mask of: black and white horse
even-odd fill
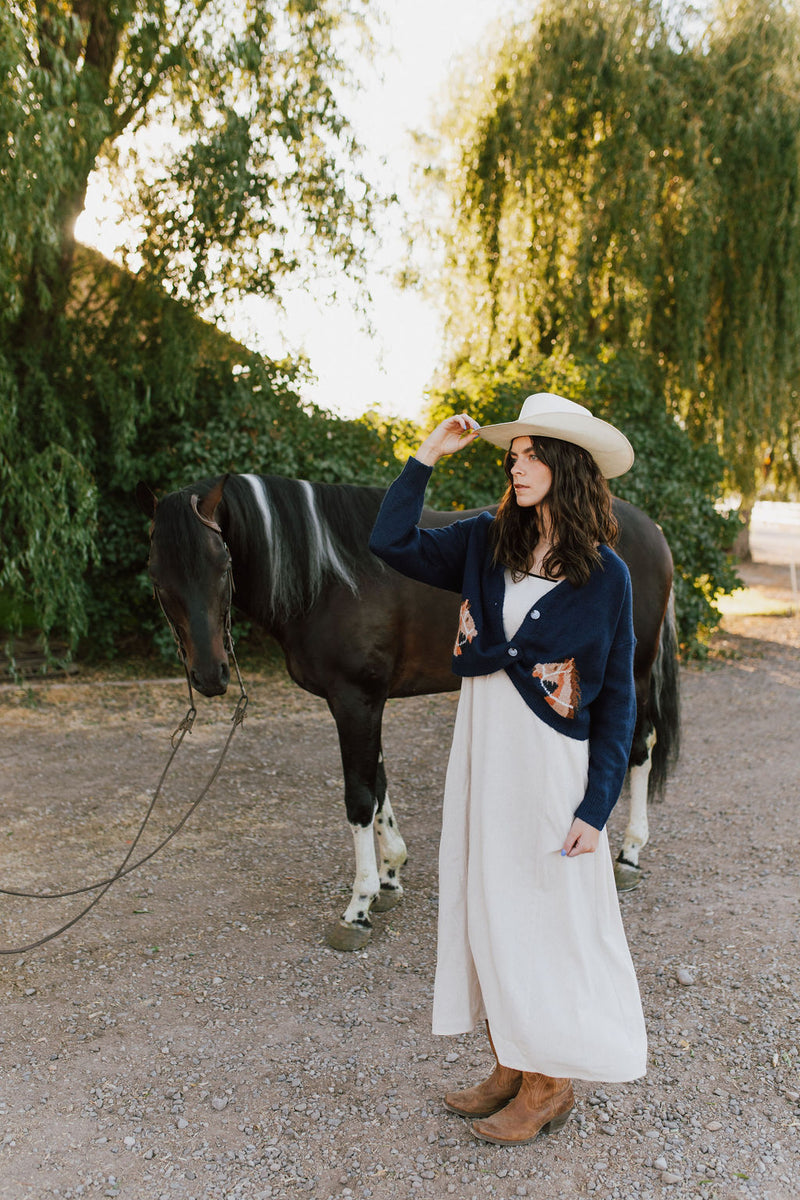
[[[343,766],[346,814],[354,837],[356,866],[351,898],[340,920],[328,932],[329,943],[341,949],[358,949],[371,935],[370,911],[384,911],[402,898],[400,871],[407,854],[389,801],[381,745],[382,716],[386,699],[454,690],[460,685],[450,668],[460,597],[407,579],[380,563],[368,550],[368,538],[383,495],[381,489],[307,482],[280,477],[243,474],[198,482],[158,501],[143,484],[137,490],[138,503],[152,520],[149,571],[163,607],[178,634],[191,682],[205,697],[224,694],[230,678],[225,632],[230,601],[229,564],[234,568],[237,606],[281,644],[290,676],[302,688],[325,699],[336,722]],[[618,550],[629,566],[633,583],[637,720],[631,757],[631,812],[617,869],[619,886],[634,886],[639,877],[638,854],[647,841],[647,799],[663,788],[668,765],[677,753],[679,725],[677,647],[671,598],[672,558],[661,531],[639,508],[615,499],[614,508],[620,527]],[[440,526],[464,517],[465,513],[425,510],[422,524]]]

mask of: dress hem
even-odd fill
[[[499,1051],[504,1066],[528,1072],[536,1072],[555,1078],[570,1078],[588,1082],[602,1082],[615,1083],[632,1082],[647,1075],[646,1057],[644,1062],[621,1072],[612,1069],[591,1071],[577,1064],[571,1064],[553,1059],[537,1058],[535,1065],[529,1065],[519,1060],[515,1052],[507,1049]],[[473,1024],[467,1024],[445,1030],[436,1027],[432,1028],[433,1035],[439,1037],[460,1037],[474,1032],[482,1025],[489,1022],[485,1014],[476,1018]],[[502,1041],[495,1031],[493,1038],[496,1045]]]

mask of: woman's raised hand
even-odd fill
[[[416,459],[432,467],[442,457],[456,452],[475,441],[480,425],[466,413],[460,413],[444,419],[428,436],[415,454]]]

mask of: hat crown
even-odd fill
[[[528,421],[535,420],[546,414],[571,414],[591,417],[593,414],[585,407],[557,394],[544,392],[530,395],[524,401],[518,419],[520,421]]]

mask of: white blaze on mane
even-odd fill
[[[313,488],[310,482],[304,480],[299,482],[306,499],[313,535],[309,540],[314,561],[312,565],[314,577],[328,569],[351,589],[355,594],[358,590],[355,581],[336,550],[329,532],[324,526],[317,510]]]
[[[268,503],[267,493],[263,480],[254,474],[244,474],[240,477],[248,483],[252,491],[257,507],[262,518],[267,546],[272,578],[277,581],[281,578],[281,562],[280,541],[275,535],[274,523],[272,513]]]

